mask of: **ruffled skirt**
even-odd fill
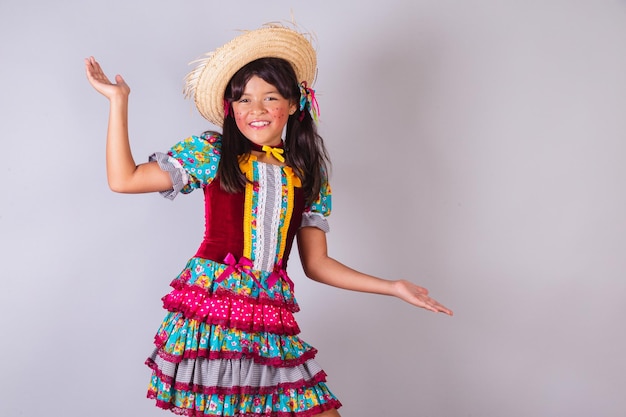
[[[156,400],[156,406],[187,416],[226,416],[249,417],[268,416],[281,417],[294,416],[307,417],[342,406],[325,384],[326,374],[314,359],[317,350],[298,337],[299,329],[293,315],[299,309],[289,279],[271,280],[269,272],[242,269],[200,258],[192,258],[182,272],[172,283],[173,290],[163,298],[163,303],[168,312],[155,337],[155,350],[145,363],[153,370],[147,397]],[[267,281],[275,283],[267,289]]]

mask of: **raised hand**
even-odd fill
[[[110,100],[117,98],[127,98],[130,93],[130,88],[121,75],[116,75],[115,79],[115,83],[112,83],[104,73],[99,63],[95,59],[94,57],[85,58],[85,67],[88,80],[94,89],[106,97]]]
[[[397,297],[411,304],[431,311],[444,313],[452,316],[453,312],[428,295],[428,290],[405,280],[394,281],[394,292]]]

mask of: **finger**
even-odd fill
[[[86,69],[86,72],[88,80],[93,83],[100,83],[104,82],[104,78],[102,74],[97,72],[97,71],[93,66],[89,65]]]
[[[92,64],[90,61],[86,60],[86,69],[85,67],[86,75],[87,77],[90,82],[94,82],[96,77],[95,76],[95,72]]]
[[[99,63],[97,62],[93,56],[92,55],[89,59],[89,63],[93,74],[96,74],[104,76],[104,72],[101,67]]]
[[[85,61],[85,66],[87,71],[91,71],[93,67],[91,59],[91,57],[89,58],[85,58],[84,63]]]
[[[95,81],[105,84],[112,84],[111,82],[105,74],[97,62],[95,62],[95,63],[92,67],[91,75]]]
[[[98,62],[94,60],[93,63],[93,65],[97,72],[104,74],[104,72],[101,67],[99,63]]]
[[[92,58],[88,58],[86,59],[85,60],[85,64],[86,70],[88,77],[93,78],[94,78],[96,73],[96,69],[93,62]]]
[[[426,306],[425,308],[431,311],[435,312],[439,312],[447,314],[451,316],[453,315],[453,312],[449,309],[444,306],[437,301],[429,297],[424,302]]]
[[[436,301],[433,305],[433,306],[437,311],[438,312],[444,313],[448,315],[452,316],[453,314],[452,310],[451,310],[437,302]]]
[[[94,57],[92,56],[86,59],[87,64],[90,68],[95,70],[98,66],[98,64]]]

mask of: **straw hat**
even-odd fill
[[[192,72],[187,75],[183,92],[187,98],[193,98],[200,114],[210,122],[218,126],[222,126],[224,118],[224,100],[223,96],[229,81],[240,68],[257,59],[268,57],[282,58],[291,64],[296,74],[298,82],[306,81],[308,85],[312,87],[316,72],[316,53],[310,41],[305,35],[285,26],[274,24],[270,24],[255,30],[247,31],[212,52],[207,53],[205,57],[194,62],[198,65]]]

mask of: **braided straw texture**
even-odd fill
[[[293,67],[299,82],[306,81],[309,85],[313,85],[317,66],[316,52],[309,37],[293,29],[277,24],[268,24],[258,29],[244,32],[227,43],[192,63],[197,65],[186,77],[183,93],[186,98],[193,98],[196,106],[201,115],[210,122],[218,126],[223,126],[224,114],[224,100],[223,96],[228,83],[235,73],[245,65],[257,59],[267,57],[282,58],[289,62]]]

